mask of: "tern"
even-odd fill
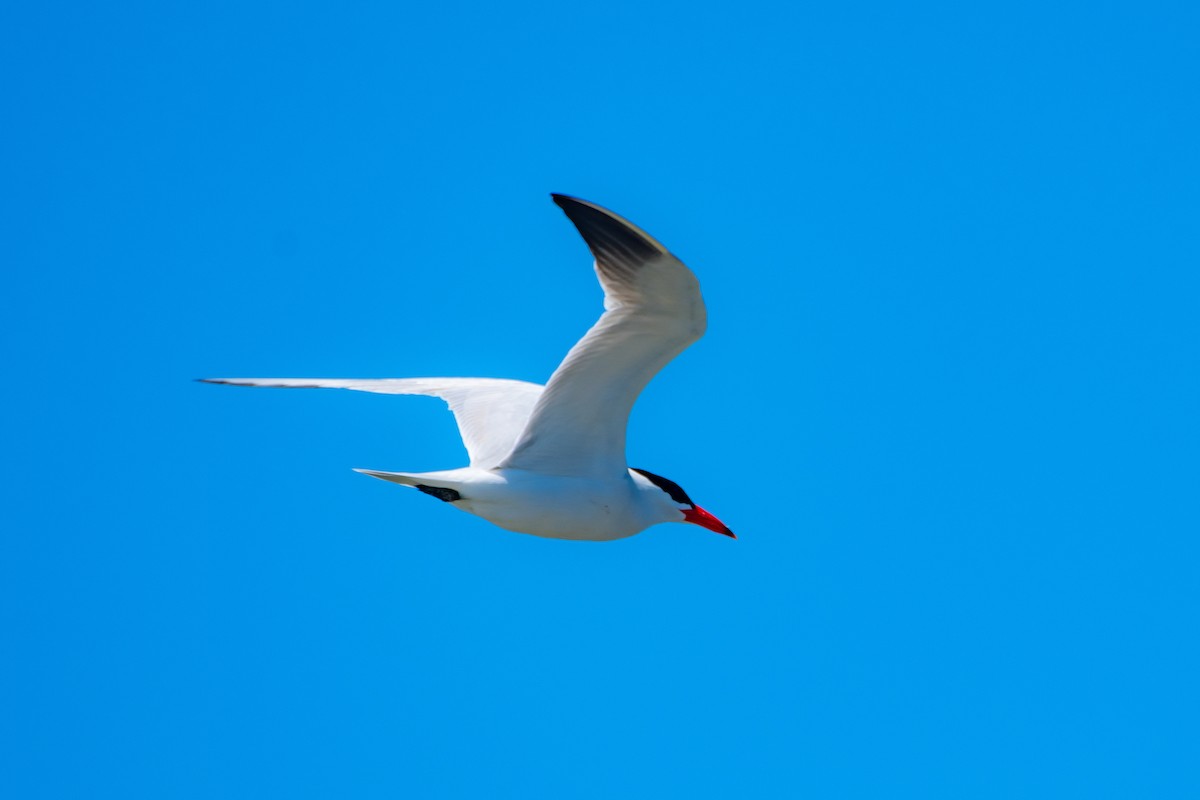
[[[604,313],[569,352],[545,385],[517,380],[481,378],[346,379],[269,378],[212,378],[203,382],[248,386],[299,388],[339,388],[383,394],[435,396],[446,401],[455,418],[469,458],[469,467],[422,473],[355,470],[364,474],[414,488],[510,531],[560,539],[606,541],[630,537],[657,523],[684,521],[736,539],[730,528],[695,503],[677,483],[648,471],[627,467],[625,449],[627,421],[636,399],[654,375],[705,332],[708,317],[697,280],[691,270],[642,229],[599,205],[561,194],[550,195],[581,234],[594,259],[594,268],[604,292]]]

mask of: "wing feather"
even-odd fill
[[[705,332],[706,313],[698,282],[692,272],[652,237],[624,219],[596,205],[560,194],[552,197],[578,229],[595,258],[595,270],[605,293],[605,313],[572,349],[549,380],[511,454],[501,463],[501,467],[603,479],[626,474],[625,439],[628,417],[639,394],[660,369]]]
[[[297,388],[338,388],[382,394],[435,396],[445,400],[453,413],[473,467],[494,468],[512,449],[518,437],[526,425],[543,387],[538,384],[515,380],[470,378],[358,379],[261,378],[215,378],[203,382],[247,386]]]

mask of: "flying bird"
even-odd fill
[[[336,379],[273,378],[213,378],[204,382],[235,385],[295,388],[340,388],[383,394],[436,396],[448,402],[469,457],[469,467],[424,473],[355,470],[364,474],[414,488],[507,530],[551,538],[604,541],[632,536],[659,522],[687,522],[736,539],[731,529],[697,505],[677,483],[648,471],[627,467],[625,451],[627,420],[638,395],[661,368],[705,333],[706,311],[695,275],[651,235],[607,209],[572,196],[550,195],[576,227],[594,257],[594,268],[604,292],[604,314],[569,352],[544,386],[526,381],[484,378]]]

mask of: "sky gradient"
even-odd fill
[[[1199,795],[1200,327],[1200,59],[1197,5],[1185,3],[765,4],[148,4],[43,3],[0,10],[4,156],[0,160],[0,327],[5,357],[0,692],[0,795],[13,798],[644,797],[1194,798]],[[697,272],[709,307],[709,333],[651,383],[630,420],[629,464],[672,478],[740,535],[736,542],[689,525],[663,525],[616,544],[579,544],[516,535],[350,468],[415,471],[464,465],[452,417],[436,399],[202,386],[200,376],[503,377],[543,382],[601,309],[585,245],[548,196],[553,190],[601,203],[648,230]]]

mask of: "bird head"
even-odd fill
[[[731,530],[712,514],[695,504],[683,489],[676,483],[668,479],[641,469],[631,468],[631,471],[643,477],[665,496],[664,500],[672,504],[676,510],[683,515],[681,521],[695,524],[720,534],[736,539],[736,535]]]

